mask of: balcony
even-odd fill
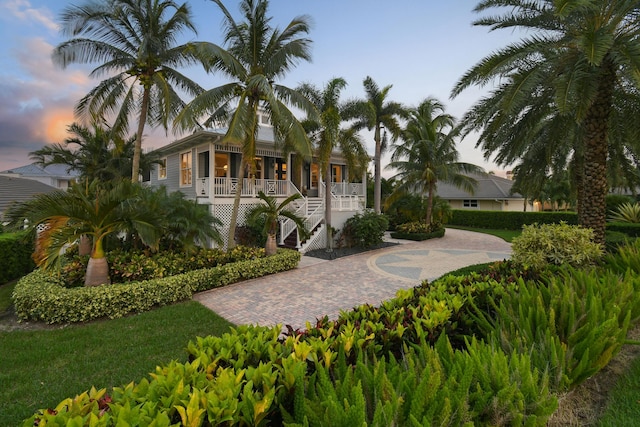
[[[196,193],[197,197],[209,198],[210,196],[217,197],[230,197],[235,196],[239,182],[238,178],[213,178],[213,185],[211,185],[211,177],[196,178]],[[241,197],[254,197],[262,190],[266,195],[277,196],[287,196],[291,194],[290,189],[291,183],[286,180],[264,179],[254,179],[244,178]]]

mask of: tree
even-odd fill
[[[339,103],[340,93],[347,85],[343,78],[332,78],[322,91],[309,83],[302,85],[297,89],[312,101],[320,115],[319,120],[308,120],[303,123],[314,144],[325,184],[325,221],[326,229],[327,251],[331,252],[333,248],[333,241],[331,215],[331,156],[334,151],[339,150],[347,161],[349,173],[355,175],[363,173],[369,160],[365,148],[357,134],[353,129],[341,129],[343,106]]]
[[[388,94],[393,85],[388,85],[381,89],[369,75],[363,82],[367,99],[350,102],[345,110],[345,119],[356,119],[352,127],[356,130],[368,129],[374,131],[375,152],[374,157],[374,212],[381,213],[381,156],[386,150],[388,142],[387,137],[387,130],[391,135],[391,139],[394,143],[401,134],[401,127],[398,120],[406,116],[405,110],[401,104],[387,100]]]
[[[66,245],[74,243],[80,236],[86,235],[92,237],[92,247],[85,278],[85,285],[92,286],[110,283],[108,266],[103,247],[104,240],[107,236],[128,231],[133,228],[145,245],[156,248],[159,240],[160,213],[140,204],[139,192],[142,187],[127,180],[122,180],[111,186],[100,186],[98,180],[90,183],[87,190],[83,185],[75,184],[68,190],[39,195],[29,201],[12,206],[7,214],[7,218],[15,225],[21,225],[26,218],[29,228],[35,229],[39,226],[44,227],[38,238],[38,249],[35,255],[37,264],[46,269],[53,269],[59,265],[61,253]]]
[[[194,251],[197,246],[206,246],[210,240],[220,245],[224,242],[218,228],[223,224],[220,220],[214,217],[208,205],[200,204],[195,200],[188,200],[183,192],[177,191],[168,193],[164,186],[158,188],[144,187],[140,194],[140,204],[148,210],[162,213],[160,224],[160,241],[161,249],[174,250],[178,249],[188,252]]]
[[[504,7],[508,12],[479,19],[475,24],[489,27],[493,30],[503,28],[525,28],[531,36],[498,51],[483,59],[460,79],[451,94],[455,96],[471,85],[484,85],[495,79],[500,79],[499,87],[480,103],[496,105],[482,119],[475,122],[477,126],[491,133],[528,117],[538,116],[541,120],[556,116],[560,122],[573,119],[578,127],[579,140],[570,148],[579,155],[574,158],[578,172],[573,179],[577,180],[579,224],[594,230],[595,240],[603,244],[606,215],[605,197],[607,193],[607,159],[610,141],[610,120],[616,109],[616,100],[624,99],[626,94],[637,92],[640,82],[637,76],[640,69],[640,51],[637,47],[640,27],[636,25],[640,5],[634,2],[620,0],[605,2],[589,0],[545,1],[538,2],[498,0],[484,0],[474,8],[478,12]],[[513,140],[506,138],[493,141],[499,144],[514,144]],[[527,120],[530,129],[534,130],[535,120]],[[629,122],[637,137],[639,127]],[[526,139],[520,144],[529,144]]]
[[[475,173],[483,173],[482,169],[475,165],[458,161],[459,156],[455,146],[455,139],[458,134],[453,116],[444,113],[444,107],[437,99],[427,98],[415,109],[410,111],[408,121],[402,135],[403,143],[396,145],[389,167],[399,171],[394,177],[398,183],[395,191],[422,194],[427,193],[426,218],[426,224],[431,224],[432,218],[433,203],[438,181],[450,183],[469,192],[474,192],[476,181],[468,174]]]
[[[205,44],[194,42],[176,46],[177,37],[185,30],[195,31],[189,6],[185,3],[180,5],[170,0],[104,0],[100,2],[90,1],[81,6],[70,6],[62,13],[61,32],[71,38],[57,46],[53,52],[53,61],[64,67],[74,63],[86,64],[101,63],[90,73],[92,77],[108,76],[76,105],[76,115],[92,120],[114,116],[113,130],[118,133],[127,134],[130,116],[138,113],[138,122],[132,166],[132,182],[139,180],[142,137],[145,125],[168,127],[168,123],[185,106],[175,88],[191,96],[196,95],[202,90],[197,84],[179,72],[176,68],[197,63],[205,50]]]
[[[260,191],[257,196],[265,203],[255,207],[249,212],[249,220],[254,221],[260,217],[264,217],[265,227],[264,231],[267,235],[267,240],[265,246],[266,255],[270,256],[275,254],[277,250],[276,238],[278,221],[281,218],[287,218],[292,220],[296,225],[301,236],[307,236],[308,232],[304,223],[304,218],[299,217],[292,211],[287,208],[290,203],[302,197],[299,193],[293,194],[280,203],[272,196],[267,196],[264,192]]]
[[[212,55],[207,66],[209,71],[218,71],[233,81],[203,92],[190,102],[180,114],[176,122],[177,126],[184,129],[197,127],[199,118],[208,115],[205,126],[222,121],[227,123],[228,131],[222,140],[241,146],[241,161],[229,230],[227,248],[235,247],[235,232],[244,177],[247,168],[251,176],[255,171],[256,139],[259,126],[258,119],[258,109],[262,109],[270,116],[276,142],[282,144],[287,150],[296,151],[308,157],[311,153],[311,146],[303,127],[287,105],[295,107],[310,115],[316,114],[313,105],[299,92],[277,83],[300,61],[310,59],[310,40],[302,36],[309,32],[308,17],[296,17],[282,30],[270,26],[271,17],[267,16],[268,0],[243,0],[240,5],[245,21],[237,23],[220,0],[213,0],[224,14],[224,38],[228,49],[213,44],[210,48]]]
[[[135,137],[126,139],[122,138],[112,131],[96,124],[91,127],[86,127],[74,122],[67,130],[72,136],[66,139],[63,144],[57,144],[49,145],[39,150],[30,153],[30,157],[38,164],[45,166],[59,164],[67,166],[67,171],[77,171],[80,175],[80,180],[86,183],[96,180],[105,182],[131,176],[133,155],[135,150]],[[140,161],[140,169],[142,173],[150,172],[154,162],[150,156],[143,154]]]

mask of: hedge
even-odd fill
[[[525,225],[530,225],[535,223],[544,224],[559,223],[563,221],[570,225],[574,225],[578,224],[577,212],[528,212],[506,211],[489,211],[467,210],[452,210],[452,217],[447,224],[469,227],[492,229],[501,229],[520,230]]]
[[[47,323],[59,323],[82,322],[103,318],[116,318],[149,310],[155,307],[166,305],[190,298],[194,292],[202,291],[241,281],[295,268],[300,260],[300,252],[288,250],[280,250],[274,256],[247,261],[242,261],[206,269],[197,270],[165,278],[136,282],[93,287],[65,288],[59,279],[40,270],[35,271],[21,279],[16,285],[13,295],[13,299],[17,316],[21,320],[43,321]]]
[[[25,275],[33,270],[35,265],[31,257],[34,250],[32,241],[24,238],[24,233],[0,234],[0,285]]]
[[[610,222],[606,224],[606,230],[609,231],[621,232],[631,237],[640,237],[640,223],[634,223],[614,222]]]
[[[443,227],[442,229],[429,233],[405,233],[397,231],[391,232],[390,235],[392,238],[399,239],[419,241],[428,240],[428,239],[437,238],[443,237],[445,233],[445,229]]]

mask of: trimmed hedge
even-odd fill
[[[116,318],[149,310],[155,307],[166,305],[190,298],[194,292],[203,291],[241,281],[295,268],[300,260],[300,252],[288,250],[279,250],[277,254],[270,257],[232,263],[212,268],[198,270],[165,278],[123,284],[107,285],[95,287],[65,288],[60,279],[37,270],[21,279],[16,285],[13,295],[13,300],[19,320],[43,321],[47,323],[58,323],[81,322],[103,318]]]
[[[558,223],[562,221],[574,226],[578,224],[577,212],[526,212],[504,211],[488,211],[466,210],[452,210],[452,217],[447,224],[469,227],[492,229],[499,229],[520,230],[525,225],[530,225],[535,223],[544,224]]]
[[[439,238],[443,237],[445,233],[445,229],[444,228],[430,233],[406,233],[398,231],[391,232],[390,234],[391,238],[408,240],[421,241],[426,240],[434,238]]]
[[[33,244],[31,240],[24,240],[24,233],[0,234],[0,285],[20,277],[32,271],[36,267],[31,257],[34,250]]]
[[[640,237],[640,223],[635,223],[613,222],[608,222],[606,225],[606,230],[609,231],[621,232],[631,237]]]

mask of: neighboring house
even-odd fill
[[[230,221],[240,165],[241,146],[222,142],[226,130],[202,130],[153,151],[162,162],[155,166],[149,177],[144,180],[154,187],[165,186],[169,192],[180,191],[189,198],[211,206],[212,214],[223,222],[222,234],[226,237]],[[249,209],[261,203],[256,197],[259,191],[282,200],[292,194],[299,193],[305,196],[293,203],[298,215],[306,218],[307,228],[314,233],[306,242],[299,242],[293,221],[282,222],[279,234],[279,244],[284,245],[286,239],[302,252],[326,247],[324,216],[324,196],[325,186],[317,163],[307,161],[293,154],[284,156],[282,151],[275,146],[273,131],[266,116],[261,116],[256,149],[256,169],[254,177],[245,174],[238,217],[238,226],[243,224]],[[330,189],[332,196],[332,227],[340,229],[348,218],[363,210],[366,205],[366,176],[350,177],[344,158],[335,153],[331,158],[332,178]]]
[[[3,171],[0,172],[0,175],[9,176],[13,176],[37,181],[59,189],[66,190],[69,186],[80,175],[75,171],[68,171],[68,166],[59,164],[49,165],[45,167],[37,164],[31,164]]]
[[[477,185],[473,194],[458,188],[453,185],[441,182],[437,183],[437,195],[448,202],[452,209],[498,210],[505,211],[530,211],[537,210],[535,205],[530,204],[523,196],[518,193],[511,193],[514,181],[491,174],[483,175],[475,175],[474,173],[473,178],[477,180]]]
[[[0,218],[2,218],[4,213],[13,202],[24,202],[39,194],[49,193],[57,190],[53,187],[34,180],[10,176],[0,175]]]

